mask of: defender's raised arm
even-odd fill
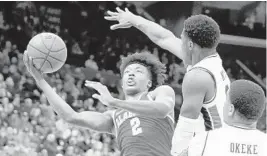
[[[181,59],[182,59],[181,46],[181,40],[175,36],[172,32],[164,28],[158,24],[148,20],[140,16],[135,15],[132,13],[126,8],[125,11],[124,11],[117,7],[117,12],[114,12],[108,11],[109,16],[105,16],[105,20],[116,21],[120,22],[117,24],[115,24],[110,27],[112,31],[113,30],[123,28],[129,28],[132,26],[136,27],[138,29],[148,36],[152,42],[153,42],[162,48],[172,53]]]

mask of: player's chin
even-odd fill
[[[137,86],[127,86],[125,89],[125,91],[128,95],[133,94],[135,94],[139,92],[139,90]]]

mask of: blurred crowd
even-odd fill
[[[85,79],[97,81],[107,85],[113,96],[119,98],[123,98],[123,94],[120,86],[119,77],[119,67],[121,57],[137,52],[149,51],[159,58],[167,67],[168,80],[166,83],[172,86],[176,92],[176,120],[179,113],[179,109],[182,103],[181,89],[181,85],[185,71],[182,62],[174,56],[161,49],[150,42],[145,36],[140,33],[137,34],[135,30],[122,30],[115,32],[110,32],[103,37],[97,38],[86,31],[81,32],[80,37],[75,37],[70,33],[68,28],[55,27],[48,24],[43,25],[44,17],[42,14],[36,15],[30,13],[29,8],[25,7],[26,12],[23,17],[23,20],[18,23],[10,23],[1,18],[0,31],[0,115],[0,156],[7,156],[13,155],[20,156],[82,156],[117,156],[119,153],[114,136],[106,134],[101,134],[90,130],[78,128],[67,124],[55,114],[41,90],[37,87],[33,79],[26,70],[22,59],[23,53],[30,38],[36,34],[45,31],[53,32],[61,36],[67,45],[69,57],[67,63],[57,72],[45,75],[45,78],[58,94],[61,97],[77,112],[84,111],[94,111],[105,112],[108,108],[90,96],[96,91],[83,86]],[[250,78],[238,66],[234,66],[232,62],[225,60],[224,64],[231,80],[242,78]],[[258,125],[259,130],[266,131],[266,119],[262,118]],[[102,18],[105,12],[99,13],[106,6],[99,6],[96,10]],[[257,75],[263,80],[266,84],[266,79],[263,75]],[[87,16],[87,13],[83,12],[80,16]],[[20,34],[20,37],[15,37],[14,34]],[[23,38],[25,43],[20,43]],[[61,19],[55,18],[55,21]]]
[[[70,125],[68,125],[61,119],[57,116],[49,105],[43,93],[37,87],[33,79],[26,70],[22,58],[23,54],[14,52],[15,56],[7,55],[12,53],[12,49],[8,40],[6,46],[2,49],[1,56],[2,60],[0,62],[7,61],[0,65],[1,70],[0,79],[0,96],[1,100],[0,109],[0,156],[9,155],[32,155],[30,156],[38,155],[47,156],[62,155],[70,156],[75,155],[84,155],[88,156],[92,155],[109,155],[109,156],[118,154],[115,142],[114,137],[106,134],[100,134],[89,130],[74,128]],[[73,109],[77,111],[83,111],[88,110],[93,111],[104,112],[108,108],[91,98],[94,91],[83,87],[84,79],[78,79],[70,74],[70,73],[82,74],[79,69],[66,64],[59,72],[45,76],[45,78],[48,82],[63,99],[72,106]],[[96,76],[95,81],[101,81]]]

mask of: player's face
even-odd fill
[[[191,65],[191,58],[193,47],[193,43],[187,36],[184,32],[184,29],[181,35],[181,40],[182,42],[181,49],[183,56],[183,58],[182,59],[185,65]]]
[[[130,95],[135,94],[146,91],[151,87],[151,75],[149,70],[144,66],[140,64],[136,63],[137,64],[131,64],[126,67],[123,73],[122,82],[122,87],[124,91],[125,94]]]

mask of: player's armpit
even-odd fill
[[[214,83],[212,77],[206,72],[202,70],[194,69],[189,72],[188,72],[184,78],[182,87],[183,97],[183,103],[181,109],[180,115],[187,118],[196,119],[199,117],[200,111],[203,105],[206,95],[208,92],[210,87],[213,87]]]
[[[67,122],[73,125],[85,128],[88,128],[99,132],[103,132],[113,134],[113,130],[114,126],[112,115],[112,111],[107,111],[103,113],[96,112],[90,111],[83,111],[85,112],[76,113],[71,116],[68,120]]]

